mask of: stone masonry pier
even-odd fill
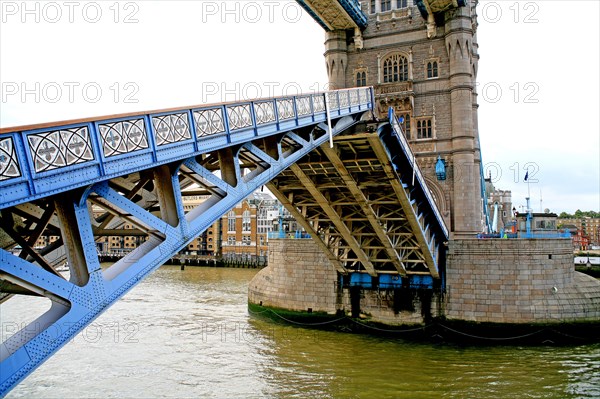
[[[492,239],[488,240],[450,240],[447,273],[447,295],[446,318],[478,322],[511,323],[558,323],[600,320],[600,281],[574,270],[572,249],[570,239]]]
[[[398,309],[394,304],[394,295],[403,295],[400,291],[381,289],[360,289],[360,318],[391,326],[426,324],[429,317],[441,320],[505,324],[567,324],[575,322],[598,322],[600,318],[600,281],[574,270],[570,239],[495,239],[483,240],[450,240],[446,277],[446,290],[442,300],[437,292],[428,298],[412,293],[408,308]],[[249,284],[249,304],[305,314],[351,315],[353,308],[350,289],[341,286],[339,277],[334,267],[316,244],[311,239],[274,239],[269,241],[269,266],[262,269]]]
[[[256,305],[302,312],[319,312],[331,314],[336,314],[337,293],[336,295],[337,273],[323,252],[317,246],[312,239],[270,239],[268,266],[260,271],[251,281],[249,285],[249,302]]]

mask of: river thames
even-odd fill
[[[600,398],[600,345],[561,347],[463,346],[418,343],[366,335],[334,332],[294,327],[260,319],[249,315],[247,307],[247,285],[257,270],[247,269],[203,268],[163,266],[111,308],[8,394],[7,398],[157,398],[161,397],[244,398],[495,398]],[[26,307],[38,306],[41,313],[46,303],[42,299],[33,304],[14,298],[1,306],[3,335],[9,334]]]

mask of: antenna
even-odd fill
[[[542,191],[540,188],[540,213],[543,213],[543,204]]]

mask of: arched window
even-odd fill
[[[404,81],[408,81],[408,63],[407,58],[399,54],[396,54],[391,56],[384,60],[383,67],[383,73],[384,83]]]
[[[438,77],[438,63],[435,61],[431,61],[427,63],[427,78],[433,78]]]
[[[366,86],[366,72],[362,71],[364,72],[357,72],[356,77],[356,86],[358,87],[362,86]]]

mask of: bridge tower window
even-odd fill
[[[408,4],[408,0],[397,0],[397,8],[399,9],[403,8],[407,8]]]
[[[417,139],[429,139],[433,138],[433,126],[432,119],[430,118],[426,118],[417,121]]]
[[[427,63],[427,77],[428,79],[433,78],[437,78],[438,76],[438,65],[437,61],[431,61]]]
[[[376,0],[370,0],[370,12],[371,14],[375,14],[376,12]]]
[[[384,60],[383,65],[383,73],[384,83],[406,81],[408,80],[408,63],[407,58],[399,54],[396,54],[391,56]]]
[[[381,12],[385,12],[391,10],[391,0],[381,0]]]
[[[362,86],[366,86],[366,72],[362,71],[363,72],[358,71],[356,75],[356,86],[358,87]]]

